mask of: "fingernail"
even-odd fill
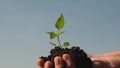
[[[56,65],[62,64],[61,63],[61,58],[57,57],[55,59]]]
[[[48,60],[45,64],[46,67],[44,68],[51,68],[52,66],[51,62],[49,61]]]
[[[69,60],[69,56],[67,55],[63,56],[65,57],[65,60]]]

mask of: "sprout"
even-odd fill
[[[57,38],[58,44],[59,45],[54,44],[56,43],[50,42],[50,44],[52,44],[53,46],[57,46],[61,47],[61,48],[69,46],[69,42],[64,42],[62,45],[60,39],[60,37],[59,39],[60,35],[65,34],[63,33],[65,32],[60,30],[64,27],[65,22],[64,24],[64,17],[62,13],[61,12],[61,16],[57,19],[55,26],[57,30],[57,32],[52,32],[54,31],[50,32],[46,32],[50,35],[50,39],[54,39]]]

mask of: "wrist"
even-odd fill
[[[108,58],[102,57],[93,57],[95,58],[91,58],[93,62],[93,68],[115,68],[113,64],[111,63],[109,58],[107,57]]]
[[[115,65],[110,61],[110,57],[107,57],[106,60],[107,64],[108,62],[108,67],[111,68],[115,68]]]

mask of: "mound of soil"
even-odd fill
[[[79,48],[81,47],[76,47],[66,48],[54,47],[56,48],[52,49],[51,48],[50,55],[48,55],[48,57],[41,56],[40,58],[42,58],[45,62],[49,60],[50,61],[54,64],[54,57],[58,56],[62,56],[64,54],[69,54],[74,62],[76,64],[77,68],[92,68],[92,64],[93,64],[90,58],[88,58],[86,53],[81,49]],[[65,68],[66,68],[66,67],[65,66]]]

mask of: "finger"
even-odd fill
[[[38,59],[37,62],[38,68],[43,68],[44,66],[44,61],[42,59]]]
[[[45,66],[44,64],[44,68],[52,68],[52,63],[50,61],[46,61]]]
[[[54,61],[55,63],[55,68],[63,68],[62,59],[61,57],[55,57]]]
[[[62,57],[62,58],[66,64],[66,68],[76,68],[76,67],[70,56],[68,54],[64,54]]]

